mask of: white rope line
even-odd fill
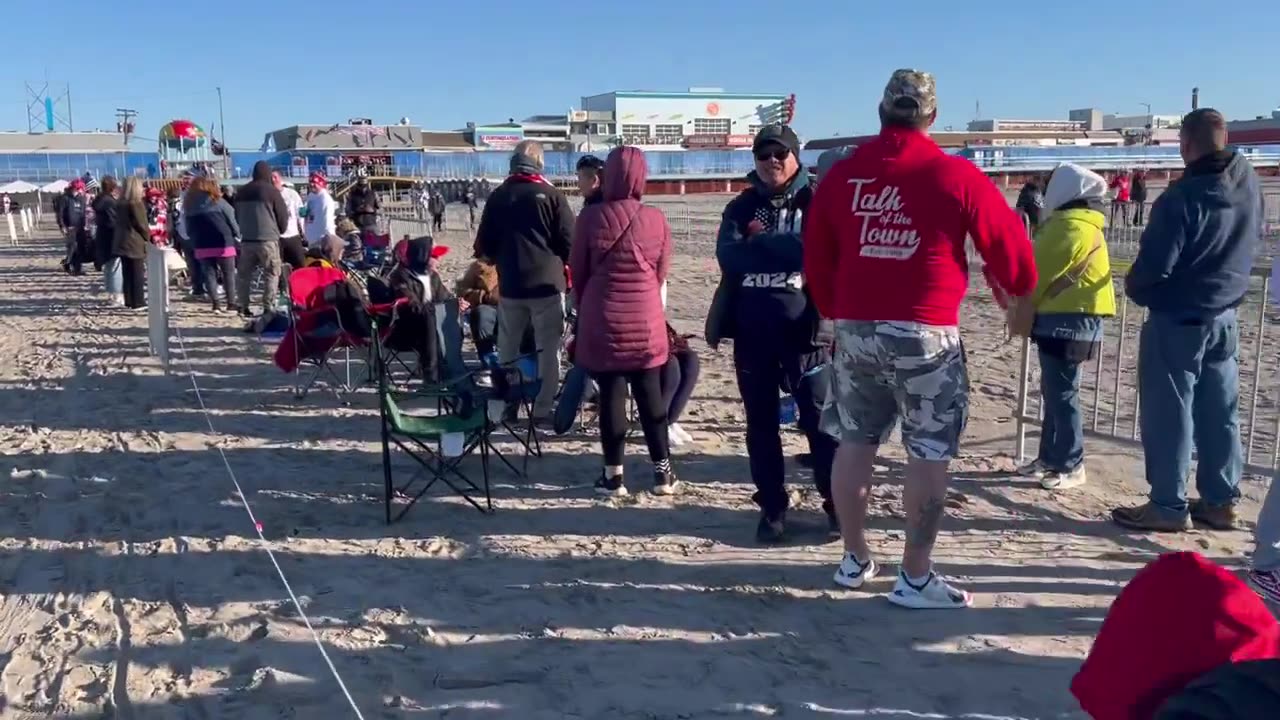
[[[360,720],[365,720],[363,716],[302,606],[263,533],[262,525],[257,519],[224,451],[219,444],[216,449],[233,484],[244,508],[269,558],[300,617],[311,634],[315,644],[355,715]],[[186,351],[183,333],[176,324],[174,327],[182,353],[185,366],[199,405],[211,433],[217,434],[204,400]]]

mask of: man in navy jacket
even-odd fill
[[[1243,459],[1238,427],[1239,333],[1236,310],[1248,292],[1262,221],[1258,177],[1245,157],[1226,148],[1226,122],[1220,112],[1201,108],[1185,116],[1180,131],[1181,154],[1186,164],[1185,173],[1156,200],[1135,261],[1125,281],[1127,296],[1150,312],[1140,336],[1139,377],[1141,427],[1147,480],[1151,487],[1148,504],[1113,510],[1114,522],[1132,529],[1170,531],[1189,529],[1193,520],[1214,529],[1234,529]],[[1200,499],[1188,503],[1186,488],[1193,446],[1199,452],[1195,483]]]

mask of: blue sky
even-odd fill
[[[1091,106],[1122,113],[1186,112],[1191,86],[1200,86],[1202,101],[1236,118],[1266,114],[1280,104],[1280,54],[1275,43],[1280,1],[1236,0],[1227,12],[1178,13],[1179,2],[1130,0],[1082,11],[1081,4],[956,0],[907,2],[735,0],[637,0],[609,3],[580,0],[472,1],[232,0],[187,4],[151,0],[117,3],[66,0],[56,5],[7,3],[4,81],[0,81],[0,129],[27,129],[23,81],[70,87],[76,129],[113,128],[115,107],[137,109],[139,136],[154,138],[160,124],[184,116],[210,129],[218,117],[216,86],[222,86],[231,146],[257,148],[265,131],[301,122],[329,123],[360,115],[391,123],[405,115],[426,128],[441,129],[568,110],[584,95],[616,89],[682,90],[690,86],[716,86],[739,92],[795,92],[798,98],[795,127],[808,138],[876,129],[875,103],[892,68],[915,67],[935,72],[939,83],[940,125],[964,126],[980,103],[982,117],[1065,118],[1068,109]]]

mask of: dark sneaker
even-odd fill
[[[842,538],[842,531],[839,519],[835,513],[827,511],[826,515],[827,521],[828,537],[832,540],[837,540]]]
[[[1228,531],[1238,529],[1235,505],[1210,505],[1200,500],[1190,502],[1190,516],[1192,521],[1218,531]]]
[[[668,496],[676,494],[679,488],[680,482],[673,472],[669,470],[667,471],[654,471],[654,484],[652,492],[656,495],[664,496]]]
[[[611,477],[607,477],[602,474],[596,482],[594,488],[596,493],[603,496],[616,497],[622,497],[628,494],[627,488],[625,487],[623,475],[618,475]]]
[[[786,539],[786,533],[784,519],[782,515],[772,518],[767,515],[762,515],[757,528],[756,537],[757,541],[763,544],[776,544],[782,542]]]
[[[1136,530],[1164,532],[1178,532],[1192,529],[1191,519],[1189,515],[1185,515],[1180,518],[1171,518],[1168,513],[1157,508],[1149,503],[1140,506],[1116,508],[1111,513],[1114,522],[1124,528]]]

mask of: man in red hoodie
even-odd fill
[[[833,468],[833,496],[843,533],[845,555],[834,581],[856,589],[879,572],[865,538],[865,518],[877,450],[899,419],[908,456],[904,500],[908,523],[903,562],[890,601],[909,608],[969,607],[972,599],[932,571],[931,554],[944,510],[950,460],[956,456],[967,417],[968,381],[957,315],[968,285],[965,239],[971,237],[999,291],[1016,297],[1031,293],[1037,280],[1033,254],[1023,224],[995,185],[969,160],[946,155],[926,133],[937,117],[933,75],[915,70],[898,70],[891,77],[880,105],[881,134],[832,168],[814,196],[804,235],[804,270],[811,295],[822,315],[836,321],[832,394],[824,411],[823,427],[842,441]]]

